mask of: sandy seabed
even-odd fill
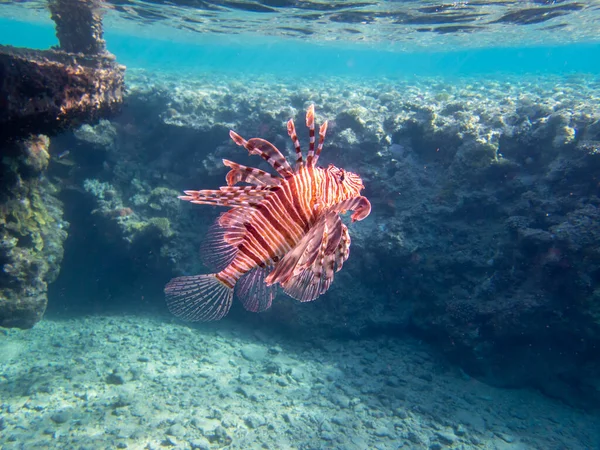
[[[481,383],[444,361],[428,346],[412,339],[383,338],[346,341],[318,340],[307,337],[306,341],[288,340],[268,330],[241,329],[237,323],[225,320],[215,324],[189,326],[167,317],[93,316],[57,320],[46,319],[31,330],[0,330],[0,448],[5,450],[38,448],[89,449],[103,448],[165,449],[400,449],[600,449],[600,416],[576,410],[533,391],[498,389]]]

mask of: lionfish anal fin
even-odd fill
[[[238,280],[235,289],[235,293],[242,303],[245,309],[252,312],[261,312],[266,310],[270,307],[275,296],[277,289],[275,285],[269,286],[265,283],[265,279],[269,272],[270,268],[259,266],[247,273]]]

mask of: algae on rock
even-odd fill
[[[0,326],[27,328],[31,327],[42,318],[47,304],[47,285],[58,277],[63,254],[63,244],[67,236],[68,223],[63,220],[62,204],[56,197],[57,190],[43,175],[50,157],[48,153],[49,139],[45,136],[36,136],[12,146],[8,149],[0,167],[2,190],[0,196],[0,261],[3,269],[0,275]]]

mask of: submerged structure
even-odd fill
[[[4,157],[0,166],[0,258],[3,269],[0,279],[0,327],[31,327],[42,318],[47,302],[47,284],[57,277],[62,257],[62,245],[66,237],[67,223],[62,220],[62,205],[54,195],[55,189],[44,175],[50,158],[48,137],[81,124],[109,116],[118,111],[122,103],[125,67],[117,63],[114,56],[107,51],[103,40],[102,13],[96,0],[54,0],[49,5],[60,47],[41,51],[0,45],[0,146]]]
[[[117,111],[122,103],[125,67],[117,63],[114,56],[107,51],[102,36],[101,11],[95,1],[79,0],[75,1],[57,0],[50,3],[52,18],[56,24],[56,33],[60,43],[59,49],[37,50],[0,45],[0,141],[18,138],[26,138],[32,134],[53,134],[94,119],[107,116]]]

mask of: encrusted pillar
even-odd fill
[[[123,100],[125,67],[117,63],[114,56],[106,51],[103,35],[99,0],[51,0],[49,4],[60,45],[57,49],[37,50],[0,45],[0,265],[0,326],[30,328],[42,318],[47,304],[47,285],[57,277],[62,259],[68,224],[62,218],[62,205],[56,196],[57,189],[44,175],[50,157],[48,152],[49,140],[45,135],[52,135],[85,123],[108,117],[119,110]]]

